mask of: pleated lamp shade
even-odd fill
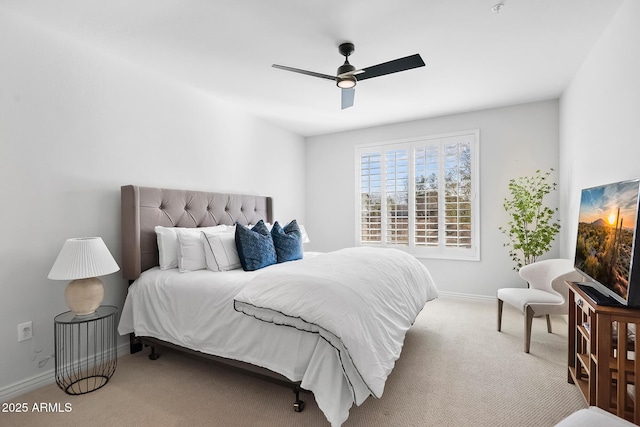
[[[65,293],[65,298],[70,309],[78,315],[84,315],[93,314],[102,301],[104,294],[102,282],[96,277],[114,273],[120,269],[102,239],[97,237],[67,239],[47,277],[53,280],[73,280],[67,286]]]

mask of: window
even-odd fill
[[[479,260],[478,148],[479,130],[451,134],[425,137],[404,141],[356,146],[357,180],[356,245],[391,247],[404,249],[417,256]]]

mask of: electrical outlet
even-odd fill
[[[32,321],[30,321],[18,325],[18,341],[24,341],[33,338],[33,334]]]

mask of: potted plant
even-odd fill
[[[548,180],[554,170],[550,169],[547,173],[542,173],[539,169],[533,176],[510,179],[508,187],[512,197],[504,199],[504,208],[511,218],[505,227],[499,227],[499,230],[507,236],[509,241],[503,245],[510,248],[508,253],[516,264],[514,270],[518,271],[522,266],[535,262],[538,257],[549,251],[552,241],[560,229],[560,221],[553,218],[558,209],[552,209],[544,204],[544,197],[556,189],[557,184]]]

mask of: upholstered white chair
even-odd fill
[[[521,311],[524,315],[524,351],[529,354],[530,346],[532,321],[534,316],[546,315],[548,333],[552,332],[549,315],[562,314],[568,314],[568,288],[564,280],[582,281],[582,275],[575,271],[572,260],[566,259],[551,259],[537,262],[524,266],[519,271],[520,276],[529,284],[529,288],[502,288],[497,291],[498,308],[497,330],[501,331],[503,304],[505,302]]]
[[[554,426],[556,427],[632,427],[636,425],[626,420],[595,406],[592,406],[587,409],[580,409],[567,417]]]

